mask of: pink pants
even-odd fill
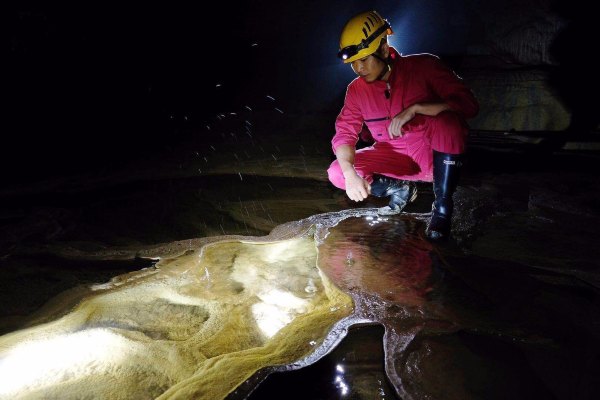
[[[403,136],[392,140],[375,142],[372,146],[356,150],[354,165],[356,172],[371,184],[373,179],[373,174],[378,174],[404,180],[433,182],[433,150],[444,153],[459,154],[464,152],[468,126],[462,118],[454,112],[447,111],[441,113],[434,117],[418,115],[411,121],[403,127]],[[335,159],[328,169],[329,180],[338,188],[345,189],[345,181],[339,163]]]

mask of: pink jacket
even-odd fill
[[[454,72],[446,67],[437,56],[425,53],[405,56],[400,55],[394,48],[390,46],[390,55],[393,59],[392,70],[389,78],[390,88],[390,100],[385,97],[386,83],[383,81],[368,82],[358,77],[348,85],[344,104],[336,119],[335,126],[336,132],[332,140],[334,154],[338,146],[346,144],[355,147],[364,122],[376,141],[390,141],[387,129],[392,118],[412,104],[424,102],[446,102],[456,112],[466,119],[474,117],[478,112],[479,106],[472,92]],[[423,116],[418,115],[403,127],[404,130],[417,130],[424,122]]]

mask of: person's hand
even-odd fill
[[[355,173],[350,173],[345,179],[346,193],[350,199],[356,202],[362,201],[367,198],[370,193],[371,188],[368,182],[357,174]]]
[[[394,138],[399,136],[403,136],[402,127],[408,122],[414,118],[415,114],[415,110],[414,106],[410,106],[395,116],[392,120],[388,129],[388,132],[390,139],[394,139]]]

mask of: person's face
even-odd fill
[[[351,62],[351,66],[354,72],[369,83],[375,81],[385,66],[381,61],[371,55]]]
[[[351,64],[353,71],[367,82],[370,83],[376,80],[386,67],[385,63],[370,54],[369,56],[353,61]],[[385,58],[389,55],[387,45],[382,45],[381,54],[382,58]]]

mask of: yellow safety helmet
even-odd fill
[[[393,32],[391,27],[387,20],[383,19],[376,11],[367,11],[356,15],[349,20],[343,28],[340,40],[340,49],[337,56],[342,59],[344,63],[349,63],[375,53],[378,49],[380,44],[380,39],[392,34]]]

